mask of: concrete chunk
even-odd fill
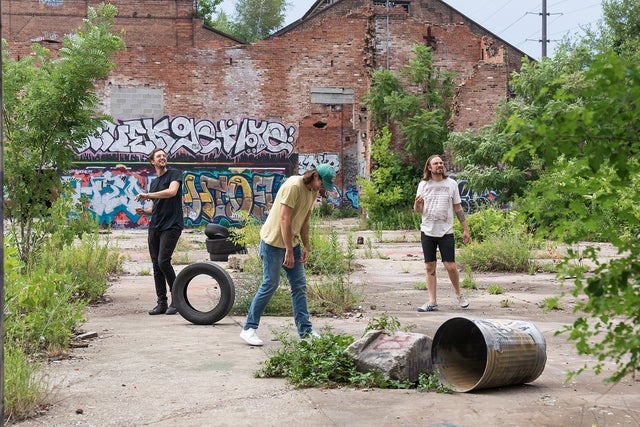
[[[395,332],[391,334],[387,334],[380,330],[370,331],[348,347],[347,351],[353,355],[356,363],[356,368],[361,372],[379,371],[395,380],[416,382],[422,372],[432,372],[431,353],[432,338],[422,334],[405,332]]]

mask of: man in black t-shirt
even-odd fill
[[[152,204],[150,208],[138,207],[135,212],[140,215],[151,215],[148,233],[148,244],[153,266],[153,274],[157,298],[157,306],[149,311],[149,315],[166,314],[176,314],[177,310],[172,304],[168,306],[167,285],[170,293],[176,276],[171,260],[172,256],[182,232],[184,225],[182,205],[182,174],[179,170],[167,168],[167,155],[163,149],[157,148],[149,154],[149,161],[156,171],[157,177],[150,185],[149,193],[141,193],[136,196],[137,201],[151,200]]]

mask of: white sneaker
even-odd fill
[[[240,337],[248,344],[252,346],[261,346],[265,343],[257,336],[256,329],[250,328],[249,329],[245,329],[241,332]]]
[[[469,302],[467,298],[464,295],[460,294],[457,297],[457,299],[459,303],[461,308],[466,308],[469,306]]]
[[[311,330],[303,339],[301,336],[300,340],[312,340],[321,337],[319,333],[318,334],[315,330]]]

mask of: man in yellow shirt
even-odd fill
[[[260,255],[263,263],[263,280],[252,302],[240,337],[248,344],[254,346],[262,346],[263,342],[256,333],[262,315],[269,301],[279,285],[280,269],[284,267],[291,289],[291,296],[294,319],[300,338],[319,335],[313,330],[309,317],[306,295],[306,279],[304,268],[310,250],[309,237],[309,219],[321,186],[328,192],[335,192],[334,180],[336,175],[335,171],[330,165],[322,164],[304,174],[289,177],[279,189],[272,207],[261,229]]]

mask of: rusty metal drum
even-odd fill
[[[533,323],[519,320],[487,320],[457,317],[448,320],[439,327],[434,335],[431,352],[433,369],[439,373],[440,381],[455,391],[464,392],[481,389],[528,383],[538,378],[543,371],[546,363],[546,342],[544,336]]]

